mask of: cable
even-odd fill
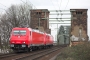
[[[61,6],[62,1],[63,0],[61,0],[59,8],[59,11]]]
[[[6,6],[1,3],[0,4],[3,5],[4,7],[8,7]]]
[[[58,7],[59,5],[58,0],[57,1]],[[59,6],[59,8],[60,8],[60,7]]]
[[[36,10],[37,8],[28,0],[33,7],[35,7]],[[23,0],[19,0],[23,2],[23,3],[27,4],[27,2],[22,1]]]
[[[59,11],[61,6],[62,1],[63,0],[61,0],[59,8]],[[60,10],[61,17],[62,19],[62,15]],[[61,19],[61,21],[62,21],[62,20]]]
[[[60,6],[59,6],[58,1],[58,0],[57,1],[57,3],[59,7],[59,8],[59,11],[61,6],[62,0],[60,2]],[[62,16],[61,12],[60,10],[60,14],[58,12],[57,19],[59,15],[61,14],[61,18]],[[57,20],[59,21],[58,18]]]
[[[50,0],[52,3],[52,4],[54,7],[56,9],[53,3],[52,0]]]
[[[52,0],[50,0],[52,3],[52,4],[54,7],[56,9],[53,3]],[[56,11],[58,14],[59,15],[58,11],[56,10]],[[57,18],[57,20],[58,20],[58,19]]]
[[[60,21],[58,20],[59,12],[56,10],[57,13],[57,21]],[[52,0],[51,0],[53,6],[55,7],[52,1]],[[59,5],[59,4],[58,4]],[[56,9],[56,8],[55,8]]]
[[[69,2],[69,0],[68,1],[65,8],[66,9]]]
[[[37,8],[28,0],[30,3],[31,4],[35,7],[36,10]]]
[[[60,5],[60,6],[59,6],[58,1],[58,0],[57,1],[57,3],[59,7],[59,9],[60,11],[60,9],[61,3]],[[58,18],[59,14],[58,12],[57,18]],[[59,19],[57,19],[57,20],[58,20]]]
[[[20,0],[21,1],[26,4],[24,1]]]

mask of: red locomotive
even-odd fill
[[[15,51],[19,51],[24,50],[28,51],[33,50],[39,48],[44,48],[49,47],[53,45],[53,37],[49,34],[41,32],[40,31],[29,28],[23,28],[15,27],[17,28],[13,28],[11,33],[10,40],[10,45],[11,49],[13,49]]]

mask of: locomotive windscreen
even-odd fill
[[[26,30],[14,30],[13,33],[15,35],[26,35]]]

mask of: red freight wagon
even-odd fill
[[[13,28],[11,33],[10,40],[10,45],[11,49],[13,49],[15,51],[19,51],[23,50],[26,51],[24,50],[28,51],[33,50],[39,48],[43,48],[48,46],[52,46],[53,45],[53,41],[52,36],[46,33],[41,32],[38,30],[33,29],[29,28],[23,28],[15,27],[17,28]]]

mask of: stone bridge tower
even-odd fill
[[[30,23],[30,27],[34,29],[38,29],[43,32],[50,33],[51,33],[51,30],[49,28],[49,18],[48,20],[49,16],[49,11],[46,9],[34,9],[30,11],[31,13],[30,12],[31,18]]]
[[[87,10],[89,9],[70,9],[71,13],[71,41],[87,41],[88,40],[87,29],[87,20],[88,16],[87,15]]]

